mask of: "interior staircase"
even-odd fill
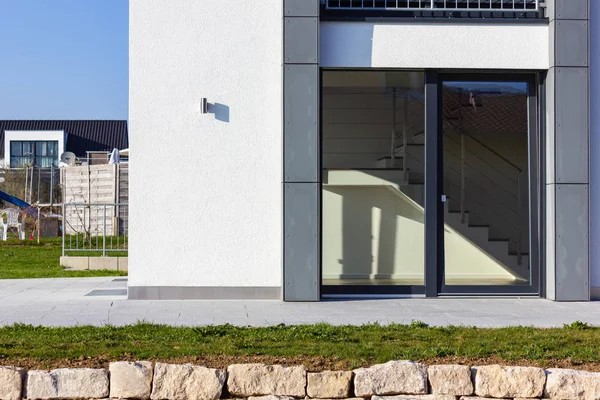
[[[473,128],[473,136],[461,129],[460,121],[455,114],[444,116],[443,146],[444,194],[447,200],[444,206],[444,223],[500,264],[518,279],[528,280],[529,274],[528,238],[528,187],[526,166],[522,170],[498,152],[498,147],[481,138],[486,134]],[[325,134],[323,145],[323,183],[327,184],[327,171],[362,171],[372,177],[381,178],[381,185],[391,182],[405,195],[420,206],[424,207],[425,155],[423,123],[424,98],[419,93],[404,89],[388,89],[383,92],[332,87],[325,93],[323,121]],[[355,186],[371,184],[354,175],[350,181],[335,184]],[[510,145],[501,152],[510,151]]]
[[[498,186],[500,179],[495,182],[493,177],[486,177],[486,171],[478,169],[467,160],[466,164],[472,175],[478,174],[482,177],[480,181],[489,180],[489,188],[477,187],[477,190],[470,189],[470,198],[461,209],[460,198],[460,172],[456,172],[456,162],[460,155],[460,149],[452,138],[444,135],[448,145],[444,146],[444,170],[448,172],[444,178],[444,186],[447,198],[444,208],[444,223],[453,228],[481,250],[500,263],[519,279],[528,280],[529,266],[528,251],[516,248],[524,246],[516,238],[524,232],[516,233],[523,228],[507,221],[507,215],[515,219],[517,204],[512,201],[505,188]],[[400,185],[402,191],[420,205],[424,207],[424,132],[413,135],[411,142],[397,146],[394,156],[384,156],[377,159],[376,167],[394,171],[394,182]],[[483,154],[483,157],[493,157],[493,154]],[[470,187],[477,186],[470,182]],[[370,171],[373,175],[378,172]],[[512,179],[506,179],[509,183]]]

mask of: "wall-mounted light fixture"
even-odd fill
[[[208,103],[207,98],[201,98],[201,110],[200,110],[202,114],[207,114],[208,112]]]

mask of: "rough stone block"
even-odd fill
[[[431,390],[431,393],[435,394],[461,396],[467,396],[473,394],[473,390],[474,390],[471,378],[471,371],[470,367],[463,365],[432,365],[428,367],[428,377]]]
[[[151,387],[153,372],[153,363],[146,361],[140,362],[114,362],[109,364],[110,380],[110,398],[150,399]]]
[[[327,398],[331,399],[338,398],[348,398],[350,395],[352,375],[352,371],[327,371],[319,373],[308,373],[307,386],[307,393],[310,398]]]
[[[407,395],[385,396],[373,396],[370,400],[456,400],[457,397],[452,395],[427,394],[426,394],[424,395]],[[473,399],[471,396],[465,399]]]
[[[365,400],[364,398],[358,397],[353,397],[342,399],[337,399],[319,398],[314,398],[306,397],[305,400]]]
[[[427,368],[425,365],[408,361],[391,361],[384,364],[375,365],[368,368],[361,368],[354,371],[355,376],[354,381],[355,395],[361,397],[376,395],[411,394],[427,394]]]
[[[49,371],[29,371],[26,380],[26,388],[25,392],[27,399],[75,399],[104,398],[109,395],[109,381],[107,372],[102,369],[70,369],[66,368]]]
[[[289,396],[268,395],[264,396],[252,396],[247,399],[249,400],[295,400],[295,398],[290,396]]]
[[[489,398],[473,396],[468,396],[470,397],[464,396],[462,396],[458,399],[461,400],[489,400]]]
[[[51,399],[57,397],[57,388],[51,376],[49,371],[31,370],[27,372],[25,387],[25,397],[29,399]]]
[[[229,393],[234,396],[241,396],[245,397],[271,395],[302,397],[306,396],[306,370],[304,366],[290,367],[286,367],[275,365],[253,364],[237,364],[228,366],[228,377],[227,382]]]
[[[19,400],[21,397],[25,372],[22,368],[12,367],[6,367],[0,366],[0,400]]]
[[[547,397],[567,400],[572,399],[590,400],[600,398],[600,373],[595,373],[583,371],[564,369],[546,369],[547,380],[543,397]]]
[[[546,377],[543,369],[535,367],[507,367],[496,365],[473,367],[475,375],[475,395],[483,397],[508,398],[523,397],[529,398],[537,397],[541,397],[543,393]]]
[[[220,398],[226,379],[226,372],[222,370],[206,368],[201,366],[194,366],[189,364],[183,365],[179,365],[160,363],[156,363],[154,370],[151,399],[156,400],[216,400]]]

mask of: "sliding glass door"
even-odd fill
[[[443,209],[438,228],[443,230],[443,257],[440,261],[442,280],[441,294],[464,293],[480,294],[517,293],[527,294],[537,290],[537,268],[536,257],[531,257],[532,244],[537,245],[537,204],[530,201],[538,193],[537,181],[537,113],[535,81],[529,76],[493,75],[480,76],[442,75],[439,83],[441,124],[438,137],[441,142],[441,168]]]
[[[322,232],[321,265],[322,293],[326,295],[414,294],[431,296],[465,294],[536,294],[539,286],[538,235],[539,162],[537,84],[535,74],[441,74],[434,72],[365,70],[323,70],[321,76],[321,165],[322,171],[321,224]]]

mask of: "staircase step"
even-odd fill
[[[386,160],[391,160],[392,157],[390,156],[383,156],[385,157],[381,157],[377,158],[377,161]],[[398,161],[402,161],[404,157],[398,156],[394,158],[396,159],[394,160]]]
[[[385,156],[387,157],[382,157],[377,159],[376,164],[378,167],[383,168],[390,168],[390,167],[402,169],[404,161],[403,157],[396,157],[394,158],[394,162],[392,164],[392,157],[390,156]]]
[[[448,209],[448,213],[452,213],[453,214],[457,213],[461,213],[461,210],[457,209]],[[467,214],[470,212],[468,211],[464,211],[465,214]]]
[[[509,254],[511,256],[517,257],[517,252],[515,251],[509,251],[508,255]],[[529,252],[521,252],[521,256],[523,257],[527,256],[527,257],[529,256]]]

